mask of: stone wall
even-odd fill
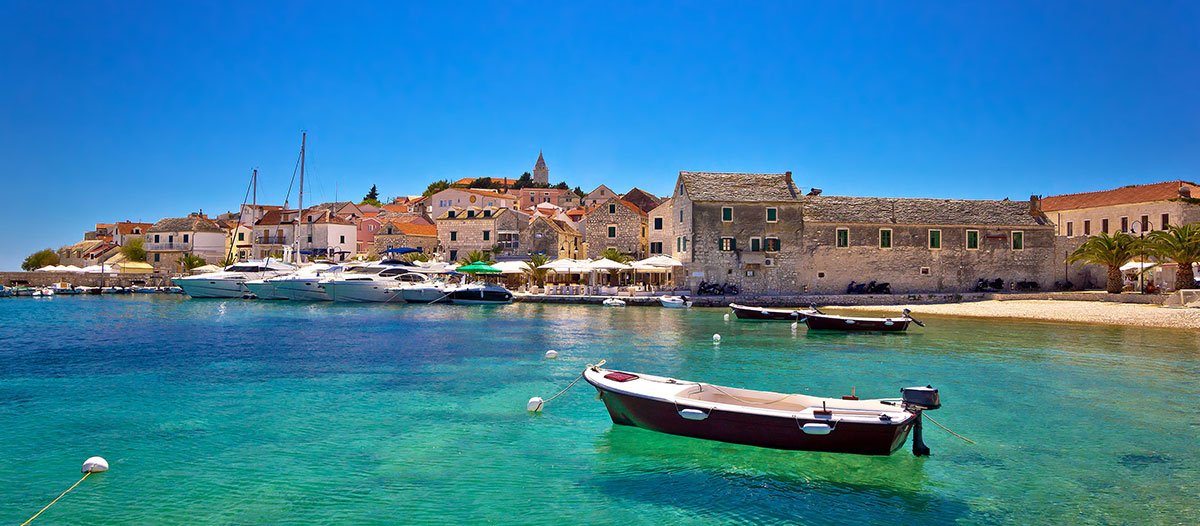
[[[369,250],[368,257],[374,258],[381,255],[383,250],[390,248],[399,248],[403,247],[414,248],[420,248],[424,254],[432,255],[437,251],[438,245],[438,240],[436,236],[431,236],[413,235],[401,233],[390,234],[380,233],[376,233],[374,241]],[[383,232],[386,230],[381,230],[378,232]]]
[[[959,292],[972,290],[979,279],[1003,279],[1007,287],[1018,281],[1035,281],[1044,289],[1049,289],[1062,274],[1060,257],[1056,257],[1057,247],[1052,227],[937,226],[875,225],[849,224],[845,225],[807,223],[804,228],[804,255],[799,272],[800,281],[807,286],[807,291],[817,293],[843,293],[851,281],[864,282],[889,282],[893,293],[938,292]],[[979,248],[968,250],[966,246],[967,229],[979,231]],[[836,237],[838,228],[848,228],[848,247],[836,247]],[[930,229],[941,231],[941,249],[929,249]],[[891,248],[880,248],[880,228],[891,230]],[[1023,232],[1024,247],[1021,251],[1012,249],[1013,231]]]
[[[736,284],[743,294],[781,294],[801,292],[805,290],[800,271],[804,269],[803,226],[801,206],[796,203],[734,203],[728,204],[697,202],[692,205],[692,229],[691,242],[687,252],[694,262],[688,266],[687,286],[694,291],[701,281]],[[767,252],[764,244],[767,237],[779,239],[779,251]],[[733,238],[735,250],[721,250],[721,238]],[[776,222],[766,222],[766,208],[775,208],[778,214]],[[723,221],[722,208],[732,208],[732,221]],[[753,239],[759,240],[758,248],[753,245]],[[678,210],[674,217],[678,221]]]
[[[1169,225],[1179,225],[1200,221],[1200,205],[1179,201],[1157,201],[1155,202],[1117,205],[1083,209],[1048,212],[1047,216],[1058,226],[1057,235],[1067,236],[1069,227],[1073,236],[1097,235],[1103,231],[1103,220],[1107,219],[1109,223],[1107,233],[1111,234],[1121,231],[1121,217],[1127,218],[1129,227],[1140,220],[1143,215],[1147,216],[1150,230],[1162,230],[1162,214],[1168,214]],[[1084,221],[1089,221],[1090,227],[1085,231]]]
[[[512,210],[505,209],[488,218],[479,217],[471,218],[437,219],[437,238],[442,250],[443,256],[449,261],[462,257],[470,251],[493,251],[500,243],[499,232],[520,232],[523,220]],[[505,249],[500,252],[505,255],[518,255],[522,253],[519,243],[516,247]]]
[[[614,200],[602,204],[584,217],[588,258],[596,258],[609,247],[615,248],[622,253],[631,255],[638,259],[644,258],[646,254],[646,216]],[[615,237],[608,237],[608,229],[609,225],[615,225]]]
[[[171,275],[159,273],[149,274],[109,274],[58,272],[0,272],[0,285],[9,286],[24,285],[42,287],[59,282],[65,282],[75,286],[97,287],[102,286],[130,286],[136,284],[143,284],[147,286],[171,286],[170,279]]]

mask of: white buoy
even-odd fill
[[[527,411],[532,412],[540,412],[545,401],[540,397],[531,397],[527,403]]]
[[[83,464],[81,470],[82,473],[98,473],[107,471],[110,468],[108,463],[103,457],[95,456],[87,459]]]
[[[724,321],[729,321],[730,319],[730,315],[727,313],[723,315]]]
[[[545,354],[545,358],[552,359],[557,358],[559,354],[557,351],[553,350],[548,350]]]
[[[714,343],[719,343],[721,339],[721,338],[720,334],[713,334],[712,339]]]

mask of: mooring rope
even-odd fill
[[[20,525],[22,526],[26,526],[57,502],[64,496],[71,491],[86,479],[92,472],[88,471],[78,481],[31,517]]]
[[[539,406],[544,405],[555,399],[563,394],[579,381],[579,380],[583,378],[583,373],[581,373],[563,389],[557,393],[557,394],[542,402]]]
[[[922,411],[922,416],[929,419],[933,423],[942,429],[955,436],[971,444],[975,444],[977,443],[955,432],[946,427],[935,420],[926,413]]]

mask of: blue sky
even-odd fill
[[[238,207],[252,167],[260,168],[259,202],[281,202],[293,169],[301,129],[309,132],[310,201],[360,197],[375,183],[384,196],[419,193],[430,180],[471,176],[518,176],[544,151],[554,179],[589,189],[602,182],[622,192],[633,185],[666,194],[679,170],[793,172],[799,184],[835,194],[1017,199],[1178,178],[1196,180],[1200,161],[1200,4],[1193,2],[994,2],[665,3],[577,2],[338,3],[265,2],[0,2],[0,153],[4,172],[0,269],[12,269],[32,250],[76,242],[91,224],[126,219],[151,221],[200,209],[214,213]]]

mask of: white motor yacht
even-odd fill
[[[194,298],[243,298],[252,292],[244,285],[248,282],[295,272],[296,267],[285,263],[273,260],[240,262],[225,268],[223,271],[172,279],[174,285],[180,287],[184,293]]]
[[[334,302],[363,302],[386,303],[391,302],[400,303],[404,302],[397,287],[405,283],[425,282],[429,279],[420,269],[408,264],[395,261],[384,261],[347,270],[337,277],[321,283],[326,293]]]
[[[315,263],[305,266],[293,273],[256,280],[247,281],[245,285],[257,299],[270,300],[279,300],[292,299],[280,289],[290,279],[305,279],[314,278],[319,281],[319,274],[334,265],[327,263]],[[316,289],[315,282],[312,288]]]
[[[275,284],[275,294],[282,296],[286,299],[294,301],[332,301],[324,286],[327,282],[339,278],[342,274],[355,268],[354,264],[341,264],[337,265],[327,265],[319,270],[308,267],[294,274],[270,279]]]
[[[430,279],[426,276],[425,280],[419,280],[401,284],[390,288],[389,292],[399,293],[401,298],[407,303],[423,304],[441,302],[450,304],[449,293],[455,286],[439,280]]]

